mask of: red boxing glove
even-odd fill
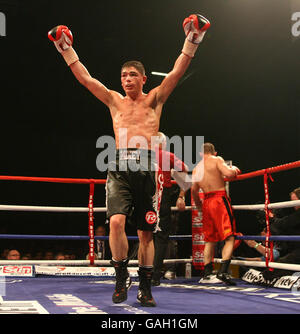
[[[193,14],[183,20],[183,27],[186,37],[184,45],[182,51],[183,54],[189,57],[193,58],[200,42],[201,42],[207,30],[210,26],[210,24],[209,20],[198,14]]]
[[[202,16],[198,14],[193,14],[183,20],[183,27],[186,36],[189,41],[195,44],[199,44],[202,40],[207,30],[210,26],[210,24],[209,20]]]
[[[72,47],[73,41],[73,36],[71,32],[68,27],[63,25],[60,25],[55,27],[48,32],[48,38],[52,41],[53,41],[57,49],[60,53],[69,49],[71,45]]]
[[[68,27],[63,25],[60,25],[55,27],[48,32],[48,38],[52,41],[53,41],[55,46],[57,49],[62,55],[68,65],[69,66],[73,64],[79,60],[78,56],[72,47],[73,41],[73,37],[71,32]]]

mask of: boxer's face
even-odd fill
[[[121,83],[124,90],[126,94],[132,92],[137,92],[141,91],[146,81],[146,76],[144,76],[134,67],[126,67],[122,69],[121,76]]]

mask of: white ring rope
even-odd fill
[[[278,269],[284,269],[294,271],[300,271],[300,265],[298,264],[281,263],[277,262],[269,262],[268,266],[271,268]],[[266,267],[265,261],[261,261],[237,260],[232,259],[230,263],[234,265],[248,266],[251,267]],[[214,259],[214,262],[219,263],[221,263],[222,259]]]
[[[90,208],[86,207],[66,207],[46,206],[32,206],[12,205],[0,205],[0,211],[20,211],[41,212],[88,212]],[[106,212],[106,207],[101,207],[103,208],[94,208],[94,212]]]
[[[43,212],[88,212],[90,208],[86,207],[67,207],[45,206],[34,206],[12,205],[0,205],[0,211],[20,211]],[[268,205],[268,209],[288,208],[298,206],[300,206],[300,200],[296,200],[294,201],[289,201],[273,203]],[[231,207],[235,210],[265,210],[265,204],[256,204],[254,205],[234,205]],[[106,207],[95,207],[93,212],[106,212]],[[186,206],[185,210],[190,210],[194,207],[190,206]],[[178,211],[177,207],[171,207],[172,211]]]
[[[268,205],[268,208],[271,209],[288,208],[293,207],[300,206],[300,200],[292,200],[294,201],[289,201],[273,203]],[[265,208],[265,204],[256,204],[254,205],[232,205],[233,209],[238,210],[264,210]]]
[[[0,260],[0,265],[47,265],[68,266],[66,265],[74,266],[78,266],[82,265],[86,266],[90,264],[90,260]],[[275,262],[269,262],[269,267],[276,269],[284,269],[294,271],[300,271],[300,265],[298,264],[281,263]],[[263,268],[267,266],[264,261],[258,261],[236,260],[232,259],[231,262],[232,265],[237,265],[253,267],[261,267]],[[192,259],[167,259],[163,261],[165,264],[178,263],[192,263]],[[95,265],[106,266],[111,266],[110,260],[95,260],[94,263]],[[138,265],[138,260],[130,260],[128,264],[134,266]],[[221,263],[222,259],[216,257],[214,260],[215,263]]]

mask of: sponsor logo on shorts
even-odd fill
[[[155,212],[153,211],[148,211],[145,216],[146,221],[148,224],[152,224],[156,223],[157,219],[157,216]]]

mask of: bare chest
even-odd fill
[[[142,126],[156,122],[158,117],[157,112],[154,106],[150,104],[148,99],[144,99],[140,101],[129,101],[125,100],[119,102],[115,107],[113,118],[114,125],[119,127],[120,126],[132,127],[137,126]]]
[[[124,129],[126,129],[126,135],[127,141],[136,136],[144,137],[148,145],[151,140],[151,136],[155,136],[158,130],[159,124],[160,114],[155,107],[148,102],[150,100],[145,100],[139,101],[128,101],[124,100],[115,105],[115,109],[112,113],[113,123],[116,139],[119,139],[120,133],[123,133]],[[120,132],[121,128],[123,130]]]

